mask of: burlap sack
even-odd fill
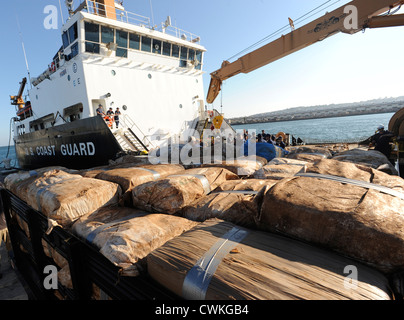
[[[130,191],[134,187],[146,182],[156,180],[167,176],[172,175],[184,170],[184,167],[178,164],[161,164],[157,165],[143,165],[134,167],[126,168],[119,168],[106,171],[103,171],[96,175],[96,178],[99,179],[117,183],[121,186],[123,192]]]
[[[372,150],[366,150],[357,148],[339,153],[335,154],[332,159],[336,160],[341,161],[351,162],[368,166],[377,169],[384,166],[387,166],[388,172],[393,174],[398,175],[397,171],[384,154],[378,151]]]
[[[236,174],[241,177],[247,176],[251,176],[258,170],[267,164],[267,159],[257,156],[246,156],[244,157],[240,157],[236,159],[227,161],[225,160],[220,163],[202,164],[201,167],[217,167],[224,168]]]
[[[103,206],[117,203],[122,192],[120,186],[114,183],[90,178],[86,178],[76,174],[68,174],[61,171],[51,172],[45,173],[31,182],[27,188],[27,204],[33,208],[41,212],[51,220],[62,226],[68,228],[78,218],[82,216],[93,212]]]
[[[324,158],[331,158],[332,154],[329,149],[325,147],[309,146],[296,146],[298,147],[292,146],[294,147],[287,147],[286,150],[290,152],[289,153],[286,157],[295,159],[297,158],[293,158],[293,155],[298,154],[315,155]]]
[[[165,244],[147,256],[148,270],[151,277],[165,287],[184,299],[211,300],[240,300],[244,299],[261,300],[340,300],[346,299],[359,300],[387,300],[391,299],[388,279],[377,271],[340,255],[288,238],[268,233],[241,228],[230,223],[218,220],[209,220]],[[351,283],[348,277],[350,271],[349,266],[356,266],[359,277],[357,282]]]
[[[101,209],[89,215],[84,216],[74,223],[72,230],[74,234],[98,248],[103,255],[116,265],[122,268],[121,274],[127,276],[137,276],[143,267],[138,262],[167,241],[176,237],[188,230],[197,225],[197,223],[180,217],[163,214],[146,213],[130,208],[111,206]]]
[[[5,177],[4,182],[5,188],[12,192],[18,197],[25,202],[27,202],[27,189],[30,184],[38,178],[42,176],[43,174],[48,173],[48,175],[55,175],[60,176],[67,175],[72,172],[72,171],[64,167],[56,166],[51,167],[47,167],[29,171],[20,171],[16,173],[11,174]]]
[[[229,180],[224,182],[217,187],[213,192],[228,191],[260,191],[263,187],[268,186],[272,186],[277,182],[275,181],[264,179],[244,179],[242,180]]]
[[[151,212],[159,212],[173,214],[178,212],[184,207],[194,202],[209,193],[226,180],[233,180],[238,179],[237,175],[224,168],[219,168],[211,167],[209,168],[198,168],[185,170],[175,175],[157,181],[153,181],[142,184],[132,189],[132,198],[134,207]]]
[[[257,216],[257,223],[261,229],[288,234],[294,237],[327,247],[375,267],[384,272],[394,272],[404,268],[404,200],[399,197],[384,193],[376,190],[337,181],[308,177],[296,177],[283,179],[266,192],[259,216]]]

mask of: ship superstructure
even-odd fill
[[[181,132],[188,128],[196,128],[201,119],[204,123],[205,107],[203,85],[203,55],[205,51],[198,36],[171,26],[169,16],[159,29],[151,25],[149,19],[126,11],[121,4],[111,0],[85,0],[75,9],[69,6],[70,16],[62,28],[62,45],[44,72],[31,80],[32,87],[29,91],[30,102],[19,106],[18,117],[14,129],[14,137],[17,154],[21,167],[26,168],[57,164],[68,164],[72,167],[80,167],[101,164],[121,150],[148,151],[167,139],[180,139]],[[115,112],[118,107],[121,112],[119,127],[109,128],[102,116],[96,116],[100,105],[105,113],[110,109]]]

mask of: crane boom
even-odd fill
[[[404,25],[404,15],[394,15],[378,16],[382,13],[404,4],[404,0],[354,0],[343,6],[283,36],[278,39],[255,50],[245,55],[233,62],[224,61],[221,68],[211,73],[211,80],[208,92],[207,99],[207,103],[213,103],[220,91],[221,87],[223,81],[240,73],[248,73],[259,68],[282,58],[288,55],[327,38],[340,32],[349,34],[353,34],[367,28],[374,28]]]
[[[17,105],[19,109],[23,109],[25,103],[22,97],[27,81],[26,77],[25,79],[24,77],[22,81],[20,84],[20,88],[18,93],[17,96],[10,96],[11,101],[11,105]]]

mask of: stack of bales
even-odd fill
[[[389,299],[393,298],[389,284],[389,275],[404,270],[404,182],[402,178],[382,172],[370,162],[355,163],[332,154],[328,148],[300,147],[290,151],[288,158],[277,158],[269,162],[251,158],[187,169],[180,165],[124,164],[125,168],[98,168],[84,174],[95,178],[81,177],[82,181],[98,182],[117,192],[83,212],[71,214],[72,232],[93,245],[114,264],[122,268],[123,274],[135,276],[146,270],[158,282],[176,294],[187,299]],[[63,179],[74,183],[69,192],[82,194],[76,175],[61,171],[57,173],[48,173],[40,180],[23,184],[25,188],[43,187],[47,189],[25,199],[32,207],[43,210],[43,205],[37,201],[51,188],[60,200],[61,189],[51,186],[51,178],[57,186]],[[355,266],[361,277],[355,281],[355,291],[347,285],[346,266]],[[49,218],[53,219],[57,216],[47,209]]]

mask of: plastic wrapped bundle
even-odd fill
[[[240,176],[251,176],[258,170],[264,166],[268,162],[265,158],[257,156],[248,156],[244,157],[240,157],[234,160],[224,161],[221,163],[203,164],[202,167],[219,167],[224,168]]]
[[[133,207],[152,212],[159,212],[173,214],[178,212],[184,207],[190,204],[208,194],[226,180],[233,180],[238,179],[238,176],[226,169],[213,167],[208,168],[198,168],[185,170],[175,175],[169,176],[164,179],[148,182],[133,188],[132,193]]]
[[[268,186],[272,186],[277,182],[265,179],[245,179],[243,180],[232,180],[226,181],[221,184],[214,190],[215,192],[226,191],[260,191],[263,187]]]
[[[144,266],[142,267],[140,260],[144,258],[151,252],[159,247],[169,240],[174,238],[186,231],[197,225],[197,223],[180,217],[163,214],[146,213],[130,208],[112,206],[103,208],[89,215],[81,217],[72,227],[74,234],[98,248],[103,255],[116,265],[122,268],[121,274],[128,276],[137,276]]]
[[[384,272],[394,272],[404,268],[404,193],[397,190],[363,181],[315,173],[306,173],[305,176],[283,179],[265,193],[260,213],[257,217],[257,223],[261,229],[284,233],[303,240],[322,245],[373,266]],[[357,171],[354,176],[359,176]]]
[[[332,159],[323,159],[308,165],[306,171],[308,173],[314,173],[330,175],[363,181],[387,187],[400,192],[404,192],[404,180],[400,177],[388,174],[361,164],[339,161]]]
[[[324,147],[306,146],[300,146],[296,147],[288,147],[287,149],[289,152],[286,157],[289,158],[296,159],[292,157],[294,156],[292,155],[298,154],[315,155],[322,158],[331,158],[332,154],[329,149]]]
[[[48,172],[37,178],[28,185],[26,197],[28,205],[41,212],[51,220],[64,227],[69,227],[78,218],[82,216],[93,212],[103,206],[114,204],[118,203],[119,198],[121,195],[121,189],[119,185],[106,181],[95,179],[82,177],[82,175],[70,174],[60,171],[55,172]]]
[[[182,216],[197,221],[204,221],[212,218],[216,218],[231,222],[238,225],[251,228],[255,228],[255,217],[258,213],[261,205],[262,195],[258,192],[266,186],[273,186],[276,182],[271,180],[249,179],[244,180],[230,180],[223,183],[207,196],[203,197],[190,205],[185,207],[182,211]]]
[[[219,220],[209,220],[165,244],[147,256],[148,272],[152,278],[179,296],[189,300],[303,300],[342,300],[346,299],[359,300],[391,300],[388,279],[375,270],[332,252],[281,236],[238,227],[233,224]],[[346,266],[356,266],[360,278],[354,283],[347,282]]]
[[[127,168],[119,168],[101,172],[95,176],[99,179],[117,183],[121,186],[123,192],[130,191],[136,186],[146,182],[156,180],[167,176],[172,175],[184,170],[183,166],[176,164],[162,164],[158,165],[145,165]]]
[[[57,166],[52,167],[47,167],[29,171],[23,171],[11,174],[5,177],[4,184],[6,188],[17,196],[23,201],[28,202],[26,197],[27,193],[27,187],[34,181],[41,176],[45,174],[52,175],[57,174],[55,175],[61,176],[65,174],[67,175],[73,171],[63,167]]]
[[[353,149],[336,154],[332,159],[347,162],[351,162],[368,166],[377,169],[379,168],[384,170],[388,173],[398,175],[397,171],[384,154],[378,151],[373,150]],[[382,168],[386,167],[386,169]]]

